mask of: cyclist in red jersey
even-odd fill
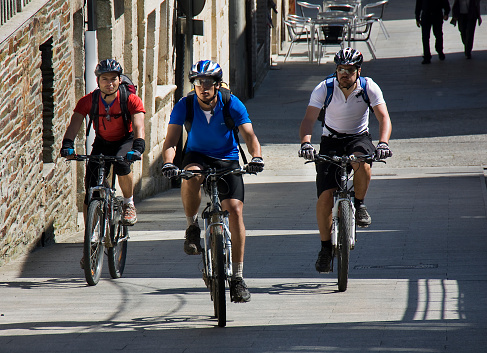
[[[131,118],[125,124],[122,114],[119,89],[121,82],[122,67],[118,62],[112,59],[101,60],[97,66],[95,72],[99,89],[98,117],[94,116],[93,127],[96,133],[91,154],[96,155],[100,154],[109,155],[124,156],[129,160],[136,160],[140,158],[145,149],[145,140],[144,123],[145,111],[142,100],[135,94],[129,94],[127,101],[127,107]],[[119,184],[124,198],[122,219],[125,225],[134,225],[137,220],[133,197],[133,175],[129,162],[114,162],[113,171],[118,175]],[[76,106],[62,143],[61,154],[64,158],[75,154],[74,145],[74,140],[86,117],[90,113],[94,91],[81,98]],[[85,185],[86,190],[96,185],[97,173],[97,164],[90,162],[87,166]],[[84,215],[86,215],[88,199],[85,194]],[[111,168],[109,164],[107,171]]]

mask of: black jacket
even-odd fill
[[[468,4],[468,18],[472,20],[477,20],[481,17],[480,8],[480,0],[470,0]],[[452,8],[452,17],[457,20],[460,14],[460,4],[459,0],[455,0],[455,1]]]
[[[416,0],[415,15],[417,22],[422,18],[434,19],[438,19],[443,18],[444,15],[449,15],[450,11],[450,6],[448,0]]]

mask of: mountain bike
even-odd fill
[[[222,209],[219,199],[218,183],[223,176],[231,174],[243,174],[248,173],[245,167],[241,167],[236,169],[223,169],[219,170],[212,168],[205,170],[180,170],[178,176],[185,179],[189,179],[198,175],[205,175],[204,189],[210,200],[202,213],[202,218],[204,222],[205,235],[204,236],[204,250],[202,254],[203,267],[202,271],[203,279],[207,288],[209,288],[214,307],[214,314],[218,321],[218,326],[222,327],[226,326],[226,303],[225,294],[226,282],[230,287],[230,282],[233,274],[232,263],[231,234],[229,230],[228,221],[229,212]]]
[[[352,164],[362,162],[380,162],[387,163],[383,160],[377,159],[374,154],[370,155],[349,155],[340,156],[332,155],[332,156],[316,154],[313,160],[305,163],[332,163],[339,167],[339,184],[337,189],[333,194],[334,201],[332,211],[332,219],[331,240],[333,248],[333,257],[331,271],[334,271],[334,258],[337,258],[338,291],[342,292],[346,291],[348,284],[349,264],[350,250],[355,249],[356,237],[355,210],[354,201],[355,194],[353,190],[353,183],[349,183],[352,179],[353,175],[352,170]]]
[[[114,279],[121,277],[123,273],[125,265],[127,250],[127,242],[129,238],[128,226],[123,224],[122,219],[122,214],[123,198],[116,195],[116,175],[112,170],[111,187],[105,177],[106,169],[106,162],[117,162],[128,161],[125,157],[119,156],[106,156],[102,155],[76,155],[71,160],[82,161],[93,161],[98,164],[97,179],[97,185],[88,189],[88,208],[86,216],[83,253],[83,265],[85,277],[88,284],[92,286],[97,284],[101,276],[103,261],[103,250],[106,249],[110,276]]]

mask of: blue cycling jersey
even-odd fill
[[[197,152],[216,159],[235,160],[239,160],[239,151],[237,142],[235,140],[233,132],[228,129],[224,121],[222,97],[220,92],[218,92],[218,102],[214,109],[214,113],[209,122],[199,105],[198,99],[194,99],[193,104],[194,117],[191,129],[188,135],[188,139],[186,149],[187,152]],[[247,110],[243,104],[236,96],[232,95],[229,102],[230,114],[234,122],[237,127],[246,123],[251,123]],[[186,118],[186,97],[183,97],[177,102],[172,111],[170,118],[169,124],[183,125]]]

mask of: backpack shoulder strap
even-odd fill
[[[186,117],[184,122],[184,126],[187,132],[189,133],[191,129],[194,116],[193,112],[194,110],[194,105],[193,107],[194,101],[195,91],[193,90],[187,94],[186,98]]]
[[[335,72],[334,74],[327,76],[326,81],[325,79],[326,89],[326,95],[323,106],[320,111],[318,118],[318,120],[322,122],[322,128],[325,124],[324,117],[325,117],[326,109],[330,103],[332,99],[334,90],[334,80],[336,76]]]
[[[365,77],[360,76],[359,78],[361,89],[362,87],[362,94],[364,101],[368,106],[371,111],[373,112],[373,110],[370,104],[370,99],[368,95],[367,88],[367,82]]]
[[[226,125],[229,130],[233,131],[234,137],[238,145],[242,160],[244,164],[248,164],[248,162],[245,153],[242,148],[240,143],[238,134],[239,130],[234,121],[231,115],[230,110],[231,91],[225,87],[221,87],[220,90],[222,96],[224,120]]]
[[[92,92],[92,102],[90,111],[89,116],[89,123],[86,132],[86,136],[88,136],[90,132],[92,124],[94,123],[95,127],[94,129],[96,134],[98,128],[99,106],[100,89],[97,89]]]
[[[127,88],[125,84],[120,84],[119,88],[120,96],[120,104],[122,117],[123,119],[126,132],[127,136],[129,133],[129,123],[131,120],[131,115],[128,109],[128,98],[131,93]]]
[[[235,125],[233,118],[231,117],[230,110],[230,106],[229,102],[231,98],[231,93],[229,89],[222,87],[221,86],[220,91],[220,92],[222,96],[223,110],[224,119],[225,123],[229,130],[233,130],[237,132],[238,134],[238,129]]]

